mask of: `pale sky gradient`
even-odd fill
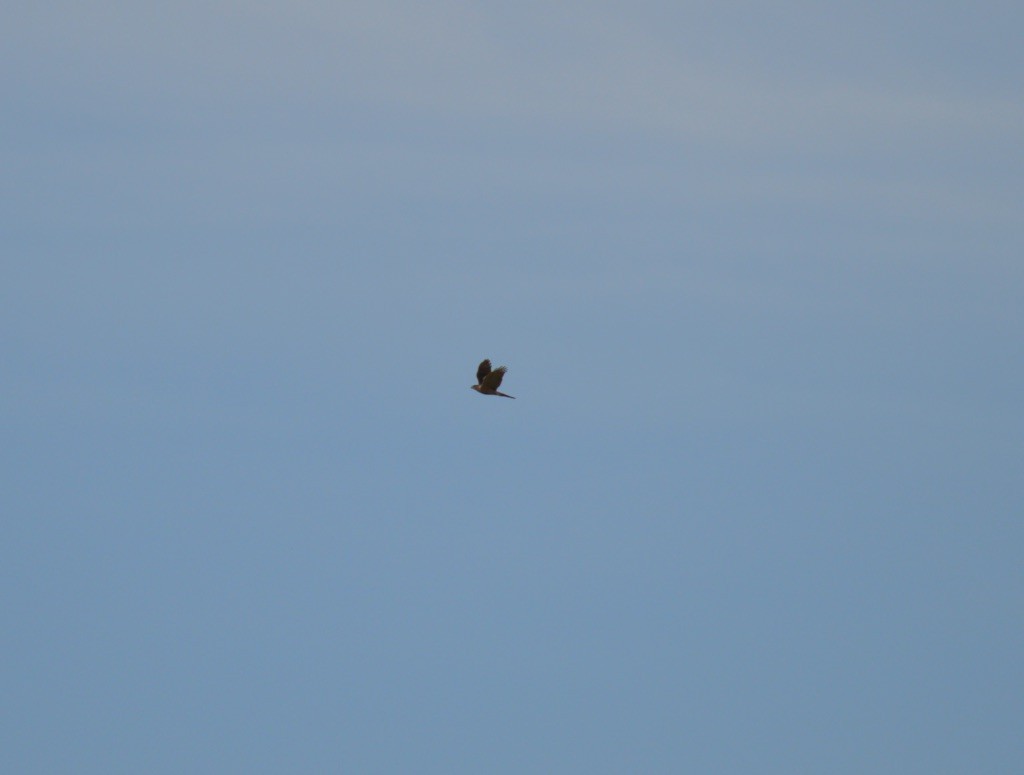
[[[1010,773],[1024,761],[1024,476],[1024,109],[1020,3],[592,3],[338,2],[14,3],[0,29],[0,353],[0,604],[1,768],[4,772],[715,773]],[[469,391],[481,358],[508,365],[507,402]]]

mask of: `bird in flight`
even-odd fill
[[[514,399],[514,397],[501,392],[497,389],[501,384],[503,377],[507,370],[504,365],[492,371],[490,359],[485,359],[479,365],[477,371],[477,384],[470,387],[483,395],[495,395]]]

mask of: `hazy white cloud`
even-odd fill
[[[420,3],[400,2],[175,4],[163,6],[111,3],[22,9],[8,25],[10,72],[17,88],[44,93],[56,85],[86,105],[91,99],[162,112],[338,110],[397,108],[458,121],[497,120],[546,129],[638,132],[729,147],[795,147],[830,150],[889,142],[916,142],[923,137],[952,141],[1024,135],[1024,108],[1016,94],[966,88],[941,76],[920,79],[912,55],[901,63],[879,48],[884,30],[844,30],[836,19],[815,34],[800,26],[799,4],[764,32],[701,13],[673,16],[660,5],[577,4],[510,9],[469,2]],[[861,69],[829,63],[830,35],[848,60],[858,31],[863,45]]]

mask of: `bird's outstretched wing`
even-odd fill
[[[502,366],[486,375],[480,383],[481,387],[487,391],[495,391],[501,384],[503,377],[507,370],[506,366]]]
[[[482,384],[484,379],[491,371],[491,363],[489,359],[484,359],[479,365],[477,371],[477,385]],[[498,379],[500,384],[500,376]]]

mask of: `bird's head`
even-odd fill
[[[480,388],[480,385],[474,385],[470,387],[472,389],[479,392]]]

